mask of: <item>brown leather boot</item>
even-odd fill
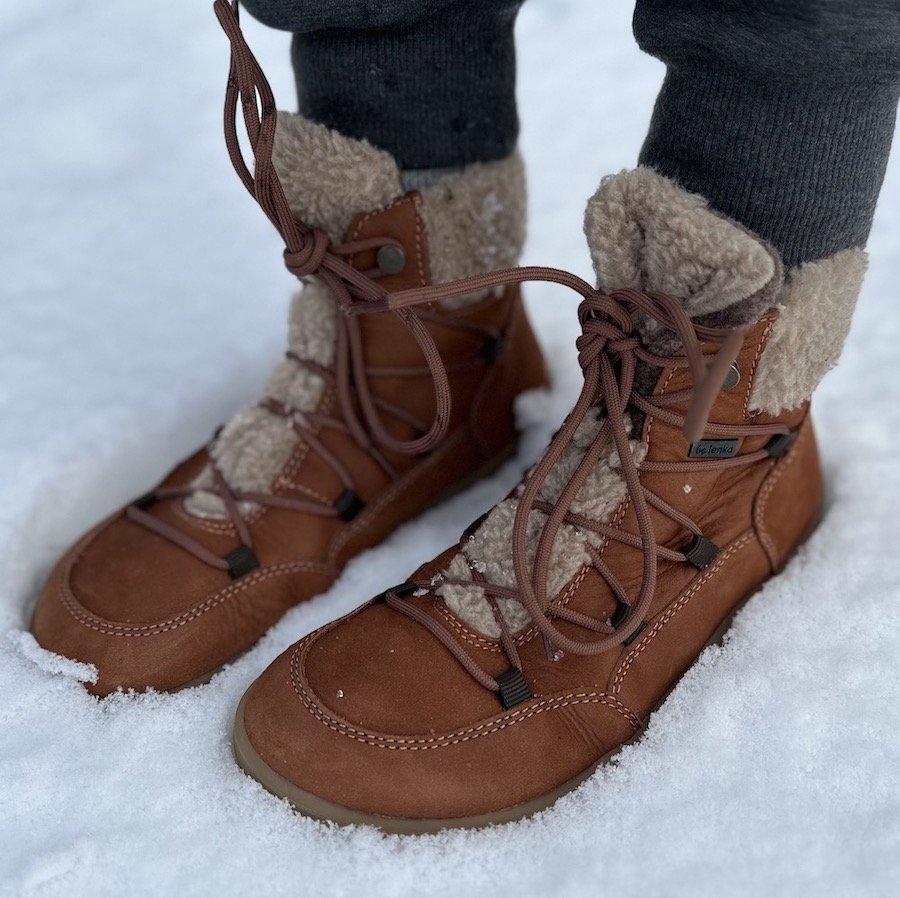
[[[389,291],[422,286],[517,263],[524,234],[524,177],[518,156],[468,168],[418,192],[405,192],[394,160],[386,153],[295,116],[280,114],[274,135],[261,126],[254,149],[267,156],[245,180],[287,239],[286,265],[308,283],[292,304],[288,358],[272,372],[264,401],[235,415],[205,448],[177,466],[157,488],[99,524],[66,553],[51,575],[34,613],[33,633],[44,648],[97,666],[98,678],[92,690],[102,695],[118,688],[170,690],[203,680],[255,642],[290,607],[328,589],[352,556],[381,542],[403,522],[494,469],[514,452],[517,439],[512,402],[519,393],[546,384],[544,365],[516,288],[483,290],[446,304],[408,312],[377,311],[374,304]],[[368,303],[367,315],[349,314],[350,305]],[[271,154],[285,193],[270,166]]]
[[[840,352],[864,270],[865,254],[854,249],[784,274],[775,250],[652,171],[640,169],[606,179],[588,206],[586,229],[600,286],[597,292],[571,276],[547,270],[531,273],[581,291],[579,355],[586,383],[571,414],[519,488],[464,533],[459,543],[353,613],[309,635],[278,658],[250,688],[239,705],[234,732],[235,756],[244,770],[305,814],[342,823],[369,823],[397,833],[510,821],[548,806],[636,736],[706,644],[718,639],[742,604],[786,563],[819,521],[822,486],[808,397]]]

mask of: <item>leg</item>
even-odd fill
[[[655,108],[640,161],[708,199],[715,208],[735,218],[774,244],[789,266],[865,245],[889,154],[900,87],[900,8],[896,3],[820,0],[740,2],[736,0],[638,0],[634,20],[635,35],[642,48],[667,63],[667,74]]]
[[[365,139],[392,154],[403,170],[449,168],[504,158],[514,150],[518,133],[515,88],[514,21],[522,0],[433,0],[429,3],[401,0],[372,5],[371,11],[361,14],[357,4],[319,0],[249,0],[246,7],[266,24],[294,32],[292,55],[297,81],[300,114],[352,138]]]

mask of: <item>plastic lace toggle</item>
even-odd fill
[[[610,617],[608,622],[614,629],[618,630],[625,622],[631,610],[631,605],[619,599],[616,609]],[[646,622],[642,621],[637,627],[622,643],[623,646],[630,646],[638,637],[646,627]]]
[[[719,553],[720,549],[715,543],[700,534],[693,536],[692,540],[684,552],[686,560],[699,570],[704,570],[709,566]]]
[[[521,671],[515,667],[510,667],[507,671],[496,678],[499,689],[499,696],[504,708],[508,710],[532,698],[532,693]]]
[[[631,606],[627,603],[622,601],[619,601],[615,610],[609,619],[609,623],[614,629],[618,629],[626,619],[630,611]]]
[[[796,439],[796,431],[789,431],[788,433],[774,435],[768,442],[764,448],[767,453],[771,456],[777,458],[783,457]]]
[[[352,521],[366,505],[357,494],[351,490],[344,490],[338,497],[333,506],[341,519],[346,522]]]
[[[257,558],[250,546],[243,544],[227,554],[224,559],[228,566],[228,572],[232,579],[237,579],[259,567],[259,563]]]

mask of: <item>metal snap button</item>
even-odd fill
[[[406,257],[402,246],[394,244],[387,244],[380,247],[377,252],[376,257],[378,267],[384,274],[398,274],[403,270],[406,264]]]
[[[740,381],[741,377],[739,368],[736,364],[732,364],[726,375],[722,388],[724,390],[729,390],[735,387]]]

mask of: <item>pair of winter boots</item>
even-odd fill
[[[288,648],[250,687],[236,710],[233,751],[243,770],[305,814],[342,823],[372,823],[388,831],[417,832],[514,820],[548,806],[641,732],[648,718],[707,644],[719,638],[740,606],[787,562],[818,522],[823,488],[808,400],[840,352],[866,263],[862,251],[850,251],[786,272],[773,247],[645,167],[605,178],[588,204],[584,225],[598,285],[552,269],[516,269],[524,235],[524,174],[518,156],[448,174],[420,191],[404,191],[402,174],[389,154],[293,115],[270,115],[265,104],[251,136],[256,174],[237,165],[243,179],[286,240],[286,265],[305,282],[291,306],[287,357],[273,370],[261,402],[239,412],[161,484],[93,528],[58,562],[36,606],[33,633],[47,649],[95,665],[98,696],[120,689],[174,690],[201,683],[253,645],[289,608],[326,591],[349,562],[427,508],[494,470],[516,452],[515,397],[548,384],[544,363],[520,296],[521,281],[547,279],[576,291],[581,332],[576,347],[585,382],[570,414],[520,485],[399,585],[371,584],[378,596]],[[266,88],[237,65],[228,102]],[[247,46],[231,33],[239,62]]]

